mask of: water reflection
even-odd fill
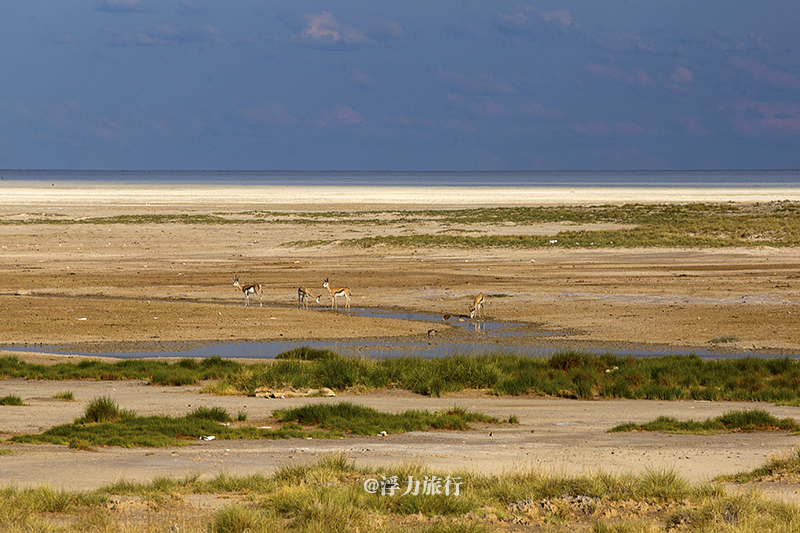
[[[532,332],[523,323],[488,321],[484,319],[469,319],[467,315],[445,315],[378,309],[361,308],[351,310],[351,314],[366,317],[389,318],[439,323],[459,327],[466,331],[477,333],[489,333],[500,337],[523,336],[551,336],[556,334],[545,332]]]
[[[182,344],[178,349],[170,349],[169,345],[151,344],[140,350],[132,343],[130,351],[87,352],[66,346],[45,346],[5,347],[6,350],[60,353],[128,358],[184,357],[199,358],[215,356],[226,358],[257,359],[274,359],[278,354],[300,346],[332,350],[345,355],[355,355],[378,359],[412,356],[426,358],[437,358],[455,354],[466,355],[479,355],[503,351],[536,357],[547,357],[565,348],[541,342],[548,337],[565,334],[536,331],[529,324],[497,322],[489,320],[473,320],[465,316],[444,316],[432,314],[379,309],[353,309],[349,311],[327,309],[326,312],[345,312],[352,315],[429,322],[433,326],[444,324],[461,328],[467,334],[454,341],[439,340],[435,326],[429,329],[424,341],[385,339],[370,341],[292,341],[244,342],[190,345]],[[707,359],[753,357],[786,357],[782,355],[769,355],[746,352],[738,354],[721,354],[706,350],[670,350],[583,348],[579,350],[591,353],[610,353],[623,357],[654,357],[666,355],[695,355]],[[503,339],[513,345],[502,344]]]
[[[399,342],[393,339],[375,341],[341,342],[320,341],[310,342],[245,342],[205,345],[194,348],[177,350],[121,352],[88,352],[74,349],[67,346],[46,346],[4,347],[3,350],[112,357],[126,359],[170,357],[181,358],[200,358],[216,356],[227,358],[252,359],[273,359],[280,353],[302,346],[333,350],[345,356],[360,356],[376,359],[382,359],[411,356],[429,359],[456,355],[468,355],[473,356],[501,352],[545,358],[565,349],[559,346],[545,345],[526,346],[522,345],[506,346],[489,343],[469,342],[448,343],[418,342]],[[620,357],[630,356],[640,358],[670,355],[695,355],[704,359],[756,357],[787,357],[780,354],[741,353],[721,354],[705,350],[670,350],[583,348],[579,351],[598,354],[610,353]],[[794,360],[800,356],[791,356]]]

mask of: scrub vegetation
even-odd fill
[[[203,387],[205,393],[254,396],[258,388],[328,388],[339,391],[362,392],[378,389],[404,389],[429,397],[467,390],[479,390],[496,395],[531,395],[585,399],[610,398],[673,400],[702,400],[761,401],[800,406],[800,362],[794,359],[745,357],[732,359],[704,360],[694,355],[679,355],[648,358],[623,357],[569,350],[556,353],[548,358],[536,358],[505,351],[480,355],[454,355],[433,359],[406,357],[382,360],[345,356],[332,351],[300,347],[280,355],[273,362],[244,364],[218,357],[187,359],[172,363],[143,360],[128,360],[112,363],[93,361],[40,365],[26,363],[13,356],[0,358],[0,377],[59,380],[64,379],[118,380],[141,379],[157,385],[184,385],[209,380]]]
[[[792,418],[779,419],[761,409],[742,411],[733,411],[712,419],[701,421],[681,421],[671,417],[662,416],[651,422],[643,424],[628,423],[612,428],[608,432],[642,431],[706,435],[722,433],[763,431],[789,431],[796,432],[800,430],[800,425]]]
[[[406,246],[450,246],[472,248],[503,247],[529,248],[544,247],[630,247],[649,246],[672,247],[716,247],[760,245],[787,246],[800,246],[800,203],[784,202],[745,204],[705,203],[644,205],[640,204],[558,207],[485,208],[450,210],[298,213],[256,211],[207,215],[163,214],[92,217],[77,219],[50,216],[32,217],[25,220],[3,220],[0,224],[189,224],[193,225],[248,224],[346,225],[379,227],[421,223],[437,226],[433,233],[411,233],[395,236],[377,236],[340,241],[344,245],[368,247],[379,245]],[[471,235],[458,226],[524,226],[545,223],[564,224],[564,230],[554,236],[538,235],[533,227],[529,233],[513,235]],[[569,224],[617,224],[620,228],[594,231],[570,231]],[[326,244],[330,241],[313,240],[284,243],[293,246],[310,246]]]
[[[141,359],[132,359],[115,362],[107,362],[100,359],[82,361],[78,363],[65,362],[52,365],[29,364],[13,356],[0,357],[0,377],[51,380],[61,380],[84,379],[114,381],[132,379],[146,380],[152,384],[169,385],[185,385],[194,384],[201,380],[220,379],[241,368],[239,363],[216,356],[200,359],[187,358],[174,363]]]
[[[633,247],[648,246],[671,247],[714,247],[759,245],[794,246],[800,243],[800,205],[787,202],[748,205],[740,204],[634,205],[612,206],[504,208],[451,211],[441,221],[452,224],[514,224],[520,226],[547,223],[565,223],[565,229],[554,236],[537,235],[534,230],[530,234],[475,236],[460,234],[419,234],[385,237],[373,237],[348,241],[352,245],[371,246],[382,244],[401,246],[513,247],[521,248],[547,247]],[[606,223],[623,225],[618,229],[587,231],[569,231],[568,224]]]
[[[497,424],[507,422],[457,407],[433,413],[425,411],[412,410],[397,414],[383,413],[373,409],[348,403],[310,405],[294,409],[273,412],[274,423],[267,427],[258,427],[234,422],[233,417],[224,409],[217,407],[199,407],[183,417],[159,416],[139,416],[133,411],[121,409],[109,396],[92,399],[86,407],[84,416],[71,423],[53,427],[41,434],[14,435],[10,441],[21,443],[51,443],[81,449],[89,449],[98,446],[147,447],[173,446],[195,442],[204,437],[226,440],[241,439],[338,438],[347,434],[366,435],[402,433],[412,431],[447,430],[469,430],[474,422]]]
[[[714,483],[691,484],[671,470],[650,470],[640,474],[615,475],[602,473],[576,476],[551,475],[532,470],[486,475],[467,471],[439,472],[415,464],[386,467],[358,466],[344,455],[330,455],[309,464],[285,464],[270,474],[258,472],[243,477],[221,473],[207,479],[195,474],[178,479],[161,476],[148,482],[120,480],[90,492],[70,491],[44,486],[30,488],[0,487],[0,524],[7,532],[38,531],[156,532],[167,531],[228,533],[290,531],[297,533],[357,531],[441,533],[507,531],[565,531],[633,533],[665,531],[708,532],[796,531],[800,526],[800,507],[769,500],[754,491],[730,492]],[[459,481],[459,493],[441,494],[404,494],[410,482],[449,478]],[[382,481],[396,477],[399,488],[394,495],[366,492],[368,480]],[[188,503],[193,495],[221,504],[195,507]]]
[[[374,435],[382,431],[388,434],[415,431],[426,431],[430,429],[443,430],[470,430],[469,422],[500,424],[501,420],[478,413],[469,412],[457,406],[445,411],[439,411],[432,414],[427,411],[412,410],[397,414],[383,413],[371,408],[344,402],[333,406],[325,404],[312,404],[297,408],[272,412],[274,417],[284,423],[295,422],[304,426],[312,425],[329,430],[348,432],[360,435]]]
[[[674,400],[685,399],[706,400],[768,401],[796,405],[800,400],[800,365],[796,360],[750,358],[715,360],[704,360],[696,356],[667,356],[651,358],[618,357],[610,354],[598,355],[575,351],[564,351],[543,359],[503,352],[474,356],[455,355],[433,359],[409,357],[381,360],[341,356],[310,361],[280,360],[270,364],[256,364],[243,366],[220,381],[205,388],[206,392],[254,394],[257,388],[307,387],[312,388],[326,387],[337,390],[358,391],[393,388],[409,390],[424,395],[441,396],[447,393],[477,389],[496,395],[531,395],[589,399],[602,397],[610,398]]]

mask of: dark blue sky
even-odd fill
[[[479,1],[475,0],[327,1],[205,0],[0,0],[0,168],[220,170],[475,170],[726,169],[800,168],[800,1],[670,0]]]

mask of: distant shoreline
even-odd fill
[[[349,186],[419,186],[576,187],[592,186],[599,187],[793,187],[800,186],[800,169],[747,170],[615,170],[537,171],[463,171],[441,170],[417,171],[311,171],[281,170],[263,171],[241,170],[236,171],[216,170],[145,171],[71,170],[28,170],[0,169],[0,182],[69,183],[73,182],[114,183],[133,185],[293,186],[324,186],[328,187]]]
[[[93,181],[58,181],[54,182],[5,180],[0,182],[0,209],[5,213],[38,209],[94,207],[106,208],[149,209],[189,208],[202,210],[210,208],[241,209],[245,208],[306,210],[333,209],[338,207],[354,209],[460,208],[577,205],[684,203],[748,203],[782,201],[800,201],[800,186],[686,186],[676,187],[654,186],[478,186],[447,186],[259,185],[179,184],[137,184]]]

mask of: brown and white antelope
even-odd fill
[[[315,300],[318,305],[320,301],[321,294],[317,295],[313,294],[309,288],[305,287],[300,287],[298,290],[298,299],[299,303],[303,308],[307,308],[306,298],[310,298]]]
[[[240,284],[238,275],[234,277],[234,281],[233,286],[238,288],[243,291],[245,296],[246,300],[245,306],[249,306],[249,294],[259,294],[260,303],[260,307],[263,307],[262,293],[262,289],[261,285],[257,283],[244,286]]]
[[[478,314],[483,315],[485,306],[485,298],[483,293],[479,293],[476,297],[473,304],[469,310],[469,315],[471,319],[476,317]]]
[[[332,302],[330,307],[335,308],[336,306],[336,296],[344,296],[346,300],[345,308],[349,310],[350,308],[350,289],[346,287],[332,288],[330,287],[328,278],[326,278],[322,286],[327,289],[331,297]]]

